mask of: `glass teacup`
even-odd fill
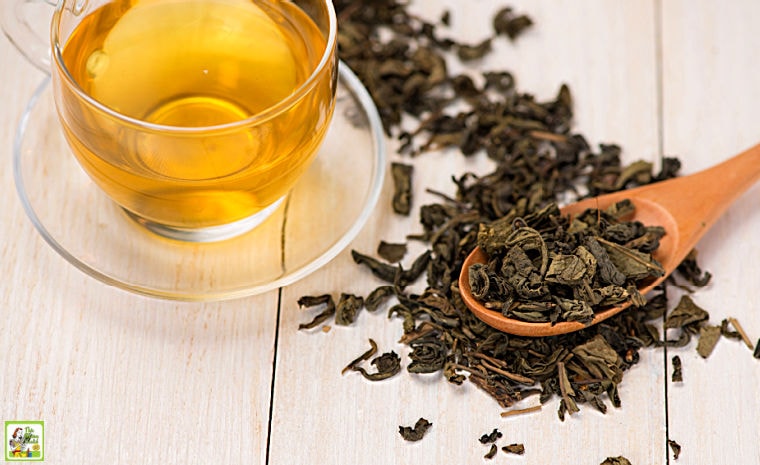
[[[159,235],[186,241],[215,241],[241,234],[262,222],[277,206],[313,160],[329,126],[334,107],[337,73],[335,15],[331,0],[302,0],[295,2],[272,0],[129,0],[99,1],[63,0],[58,3],[52,18],[50,60],[57,111],[68,143],[80,164],[96,184],[134,219]],[[34,44],[8,28],[9,11],[4,12],[5,30],[28,56],[40,61],[25,43]]]

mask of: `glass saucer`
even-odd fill
[[[231,299],[257,294],[292,283],[325,265],[349,244],[366,222],[378,199],[385,172],[384,134],[377,111],[369,95],[356,76],[341,62],[335,114],[324,143],[313,164],[276,210],[258,227],[238,237],[212,243],[187,243],[163,238],[138,225],[100,191],[79,166],[65,141],[57,119],[49,77],[37,88],[24,113],[17,131],[13,154],[13,165],[17,191],[27,214],[46,242],[66,260],[87,274],[105,283],[139,294],[175,300],[204,301]]]

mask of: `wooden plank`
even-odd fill
[[[750,1],[728,2],[700,1],[662,1],[664,144],[665,152],[680,155],[684,161],[684,172],[689,173],[708,167],[760,142],[760,130],[757,123],[757,109],[760,104],[760,88],[757,84],[760,56],[756,43],[756,26],[760,20],[760,4]],[[669,436],[684,447],[678,464],[729,463],[760,463],[760,447],[757,440],[760,409],[757,387],[760,383],[760,365],[743,343],[724,339],[719,342],[712,355],[705,361],[695,353],[694,343],[683,349],[668,349],[668,358],[678,354],[683,362],[683,383],[668,383]],[[757,207],[760,196],[760,186],[756,185],[737,201],[697,246],[701,266],[714,274],[711,284],[693,295],[695,302],[710,312],[712,324],[719,324],[723,318],[736,317],[754,344],[760,336],[760,314],[757,310],[758,302],[757,274],[753,270],[760,256],[757,232],[760,228],[760,214]]]
[[[621,388],[623,408],[610,410],[605,416],[588,408],[562,423],[556,417],[557,399],[546,405],[541,413],[502,419],[498,405],[472,385],[453,386],[436,376],[413,376],[405,372],[384,382],[370,383],[355,373],[340,374],[342,367],[369,347],[368,337],[378,342],[380,352],[395,350],[407,365],[407,348],[397,342],[402,332],[400,321],[364,312],[352,327],[333,326],[328,330],[297,331],[298,324],[309,320],[313,313],[299,310],[295,301],[302,295],[349,292],[364,296],[380,283],[353,264],[347,250],[319,272],[283,290],[269,463],[396,464],[480,463],[487,449],[477,442],[480,435],[498,427],[505,435],[499,445],[523,441],[527,451],[520,461],[527,464],[599,464],[608,456],[626,455],[633,463],[663,463],[666,458],[663,351],[643,351],[641,363],[628,372]],[[619,142],[625,149],[625,159],[655,159],[658,151],[654,2],[548,1],[524,1],[510,3],[533,17],[537,25],[514,45],[496,41],[494,54],[480,65],[484,69],[514,71],[520,90],[533,93],[540,99],[552,98],[562,82],[567,82],[575,92],[577,129],[589,137],[590,142]],[[449,176],[471,170],[483,173],[489,165],[483,158],[465,159],[453,153],[430,153],[412,160],[391,156],[415,164],[415,209],[435,199],[423,191],[429,187],[452,195],[454,190]],[[488,35],[491,14],[503,3],[483,0],[472,2],[421,0],[412,5],[419,14],[435,20],[446,5],[452,12],[452,36],[475,43]],[[391,184],[388,180],[374,216],[350,247],[373,254],[379,241],[401,242],[410,233],[419,232],[415,210],[411,218],[400,218],[390,210]],[[434,423],[430,433],[420,443],[406,443],[398,436],[398,425],[412,425],[421,416]],[[407,255],[406,265],[420,251],[417,247]]]
[[[5,355],[0,363],[0,420],[45,420],[45,462],[65,464],[86,463],[263,463],[265,459],[278,292],[228,303],[194,304],[164,302],[128,294],[95,281],[68,264],[44,243],[25,216],[16,195],[11,166],[11,147],[18,118],[43,74],[30,67],[3,36],[0,40],[0,154],[5,166],[0,172],[0,197],[6,200],[0,212],[0,307],[0,340]],[[70,231],[84,237],[87,231]]]

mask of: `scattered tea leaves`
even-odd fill
[[[455,195],[436,195],[437,201],[418,207],[420,230],[407,238],[421,241],[427,248],[407,270],[390,256],[378,259],[352,250],[353,260],[384,282],[362,301],[371,312],[388,303],[388,316],[404,320],[400,342],[410,347],[409,373],[441,372],[441,377],[456,385],[469,381],[492,397],[505,410],[529,396],[538,395],[540,405],[559,396],[561,413],[585,403],[603,412],[608,404],[621,406],[618,388],[625,371],[638,362],[640,348],[685,345],[708,319],[707,312],[681,308],[669,314],[666,329],[679,332],[675,341],[662,337],[651,321],[661,319],[668,309],[667,282],[645,301],[630,281],[659,274],[659,266],[648,258],[666,232],[659,227],[625,223],[623,219],[633,206],[626,203],[567,222],[557,212],[559,199],[596,195],[676,177],[681,162],[665,157],[657,174],[648,162],[621,164],[621,148],[613,143],[592,147],[581,134],[572,132],[573,100],[569,86],[561,85],[553,98],[542,101],[519,89],[515,77],[507,70],[491,70],[465,75],[451,74],[446,62],[465,50],[466,59],[487,51],[487,41],[473,46],[442,36],[438,28],[452,21],[448,13],[435,25],[408,12],[400,0],[334,0],[339,19],[339,55],[359,76],[377,105],[387,135],[399,138],[401,156],[448,148],[467,156],[483,151],[494,165],[487,174],[461,173],[453,175]],[[508,274],[495,269],[470,270],[481,294],[495,311],[505,311],[530,321],[589,320],[595,306],[631,299],[637,305],[597,325],[569,334],[548,338],[525,338],[503,334],[482,323],[464,306],[457,284],[464,258],[479,244],[494,249],[488,253],[502,260]],[[529,17],[501,9],[492,20],[496,36],[515,37],[533,24]],[[399,179],[394,194],[394,210],[411,214],[411,168],[395,167]],[[693,253],[678,270],[680,275],[693,284],[707,283],[710,275],[699,269]],[[378,374],[396,372],[398,356],[377,356]],[[358,296],[348,308],[341,308],[341,321],[353,321],[360,305]],[[425,290],[418,295],[405,288],[425,274]],[[608,459],[607,465],[630,464],[622,457]],[[374,353],[349,366],[356,372]],[[402,117],[407,119],[415,128],[401,128]],[[546,235],[560,220],[563,229]],[[399,428],[415,435],[419,428]],[[509,410],[504,415],[537,409]],[[563,289],[552,296],[546,290]]]
[[[417,441],[421,440],[432,425],[428,420],[424,418],[419,418],[413,427],[405,426],[399,426],[399,432],[402,437],[407,441]]]
[[[671,378],[672,382],[683,382],[682,367],[682,363],[680,357],[676,355],[672,357],[672,364],[673,370]]]
[[[682,449],[681,445],[676,442],[677,441],[671,440],[669,438],[668,443],[673,453],[673,457],[674,459],[678,459],[680,455]]]

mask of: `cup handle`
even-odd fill
[[[29,23],[24,14],[24,7],[28,4],[45,4],[55,8],[56,4],[55,0],[0,0],[0,20],[3,31],[10,41],[27,59],[33,65],[44,72],[50,75],[50,46],[48,41],[43,39],[41,35],[45,31],[37,31]]]

